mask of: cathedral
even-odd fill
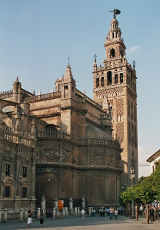
[[[138,174],[138,158],[137,135],[137,109],[136,76],[135,65],[131,66],[128,62],[125,55],[126,47],[121,36],[121,31],[115,13],[107,36],[104,44],[106,56],[103,65],[97,65],[96,60],[96,56],[93,65],[93,100],[76,88],[76,80],[73,76],[71,66],[67,65],[64,75],[55,81],[55,90],[46,94],[41,94],[37,95],[24,89],[21,83],[17,77],[10,91],[5,91],[0,93],[0,196],[0,208],[7,208],[16,209],[25,207],[32,208],[40,207],[45,196],[46,207],[54,207],[55,201],[60,199],[65,201],[64,205],[68,205],[68,200],[72,199],[75,207],[79,205],[78,201],[83,198],[87,202],[88,206],[118,206],[119,202],[119,195],[122,187],[130,184],[130,169],[134,169],[136,181]]]

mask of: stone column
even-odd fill
[[[55,220],[56,214],[56,208],[53,208],[53,217]]]
[[[71,197],[69,200],[69,207],[71,215],[72,215],[73,211],[73,199]]]
[[[54,207],[57,208],[58,208],[58,201],[56,199],[54,202]]]
[[[37,211],[37,219],[40,219],[40,208],[38,208]]]
[[[85,199],[85,197],[82,197],[82,209],[85,209],[86,204]]]
[[[6,224],[8,217],[8,209],[5,209],[4,212],[4,221]]]
[[[62,211],[62,215],[65,216],[65,208],[63,207]]]
[[[25,208],[24,213],[25,219],[29,218],[28,217],[28,210],[26,209]]]
[[[67,217],[68,215],[68,207],[65,207],[65,211]]]
[[[88,208],[89,216],[91,216],[92,211],[92,207],[90,207]]]
[[[41,207],[42,209],[44,214],[46,214],[46,200],[45,195],[42,196]]]
[[[24,220],[23,217],[24,210],[22,209],[21,208],[19,213],[20,215],[20,221],[23,221]]]
[[[76,206],[75,208],[75,214],[77,217],[78,214],[78,210]]]
[[[81,215],[80,214],[80,207],[77,207],[77,216]]]
[[[1,212],[3,212],[1,208],[0,211],[0,224],[3,220],[3,216],[2,218],[3,213]]]
[[[35,173],[36,175],[35,171],[36,171],[35,167],[35,163],[33,161],[32,170],[32,192],[31,197],[32,195],[31,204],[31,209],[34,209],[35,211],[35,204],[36,200],[35,195],[35,187],[36,181],[35,176],[36,178]],[[34,151],[33,154],[34,155]],[[34,158],[34,156],[32,157]]]

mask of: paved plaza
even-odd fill
[[[145,224],[144,219],[140,219],[137,223],[135,220],[129,219],[125,217],[121,217],[120,216],[118,220],[110,220],[106,217],[86,217],[83,219],[80,217],[67,217],[63,218],[54,220],[50,219],[46,219],[43,225],[40,225],[39,221],[35,220],[33,221],[32,225],[28,227],[26,223],[25,222],[21,223],[17,221],[10,221],[7,223],[1,223],[0,226],[0,230],[23,230],[27,229],[34,230],[42,230],[40,229],[47,230],[98,230],[117,230],[115,229],[122,230],[138,230],[136,229],[145,230],[156,230],[160,229],[160,221],[158,224],[158,222],[151,224]]]

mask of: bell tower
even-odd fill
[[[126,47],[124,43],[118,21],[116,15],[121,12],[115,8],[113,18],[111,22],[109,31],[104,44],[106,56],[103,66],[101,65],[98,66],[96,62],[96,56],[95,58],[93,68],[93,88],[94,100],[98,103],[102,105],[105,111],[104,102],[107,99],[110,105],[112,113],[113,138],[119,141],[122,149],[121,158],[123,166],[123,171],[121,179],[121,184],[126,185],[131,184],[130,170],[134,168],[135,176],[135,181],[138,177],[138,158],[137,123],[137,102],[136,81],[136,77],[135,62],[132,67],[128,62],[125,56],[126,51]]]

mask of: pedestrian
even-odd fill
[[[44,214],[42,209],[41,208],[40,215],[40,224],[43,224],[44,222]]]
[[[143,215],[143,208],[142,203],[139,209],[139,211],[141,218]]]
[[[32,214],[31,210],[28,210],[28,214],[27,225],[30,226],[28,225],[32,224]]]
[[[154,221],[154,210],[152,206],[149,211],[149,216],[152,224]]]
[[[81,211],[81,216],[83,220],[85,216],[85,210],[83,208]]]
[[[118,218],[118,211],[119,210],[115,209],[114,214],[116,221]]]
[[[136,204],[135,208],[136,220],[137,222],[139,218],[139,206]]]
[[[110,214],[110,208],[106,208],[106,213],[108,217]]]
[[[96,211],[94,207],[93,209],[92,213],[93,211],[93,216],[96,216]]]
[[[110,208],[110,219],[111,221],[113,216],[114,210],[113,208],[112,208]]]

